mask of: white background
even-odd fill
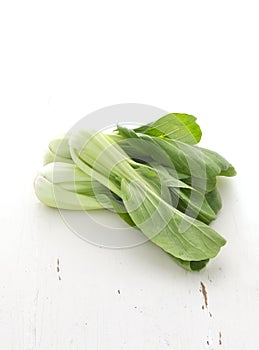
[[[127,1],[11,1],[0,2],[0,62],[1,167],[0,300],[0,348],[4,350],[121,350],[206,349],[247,350],[258,348],[259,343],[258,325],[259,320],[258,155],[258,87],[259,75],[258,32],[259,28],[256,1]],[[212,225],[229,241],[220,254],[201,273],[189,273],[176,266],[166,254],[150,243],[128,250],[110,250],[97,248],[81,240],[68,229],[57,212],[41,205],[35,197],[32,186],[34,175],[41,164],[43,152],[49,140],[58,133],[64,131],[85,115],[104,106],[127,102],[134,102],[150,104],[172,112],[184,112],[196,115],[203,130],[202,145],[220,152],[237,167],[238,177],[220,182],[224,205],[217,221]],[[204,302],[200,287],[201,280],[205,285],[208,293],[208,309],[201,309]],[[61,272],[56,271],[58,258]]]

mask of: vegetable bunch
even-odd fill
[[[147,238],[167,252],[182,267],[189,270],[201,270],[209,260],[217,255],[221,247],[226,243],[225,239],[209,226],[210,222],[215,219],[221,207],[221,198],[216,186],[217,176],[234,176],[236,172],[232,165],[217,153],[197,146],[201,138],[201,130],[193,116],[185,114],[171,113],[153,122],[134,129],[120,125],[111,133],[82,130],[76,133],[57,138],[50,142],[44,161],[44,165],[35,179],[35,192],[39,199],[48,206],[64,209],[79,210],[109,209],[116,213],[130,225],[142,231]]]

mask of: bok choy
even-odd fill
[[[91,130],[82,130],[72,134],[59,137],[51,141],[44,159],[44,166],[36,177],[34,185],[36,194],[41,201],[48,206],[72,210],[84,210],[109,209],[118,214],[124,221],[142,231],[145,236],[171,256],[175,262],[184,268],[193,271],[202,269],[210,259],[215,257],[227,241],[209,225],[215,218],[222,205],[220,195],[216,186],[218,176],[232,176],[236,174],[234,167],[225,159],[217,153],[197,146],[201,138],[201,130],[194,117],[187,114],[171,113],[153,122],[134,129],[119,125],[110,133]]]

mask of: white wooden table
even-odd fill
[[[179,349],[183,348],[204,349],[248,349],[258,342],[258,259],[254,261],[256,236],[248,237],[248,232],[242,225],[242,213],[236,191],[237,183],[233,184],[224,196],[224,211],[220,215],[215,227],[224,232],[229,242],[217,258],[212,261],[204,271],[197,273],[186,272],[174,264],[170,257],[152,244],[148,243],[132,249],[116,250],[102,249],[84,242],[70,231],[63,222],[57,211],[41,206],[34,197],[28,180],[22,198],[7,210],[3,219],[5,230],[2,234],[1,253],[1,323],[0,334],[4,349]],[[207,303],[202,292],[202,286],[206,289]]]
[[[255,8],[252,4],[224,2],[214,5],[201,1],[177,4],[167,0],[163,5],[150,1],[141,3],[134,1],[126,7],[118,1],[96,3],[47,1],[41,4],[29,1],[5,3],[0,13],[0,23],[2,39],[0,103],[1,120],[0,291],[0,350],[162,350],[203,349],[246,350],[257,349],[259,345],[259,234],[258,215],[258,130],[254,123],[258,116],[258,53],[254,47],[258,25]],[[131,249],[118,250],[99,248],[84,241],[70,231],[57,211],[43,206],[35,197],[32,185],[34,176],[40,165],[44,147],[51,137],[66,130],[81,117],[94,110],[111,104],[130,101],[153,104],[168,110],[197,114],[204,133],[203,145],[216,150],[230,160],[237,167],[238,177],[219,182],[223,200],[223,209],[213,225],[229,242],[201,273],[189,273],[180,268],[162,251],[150,242]]]

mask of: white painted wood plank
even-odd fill
[[[258,129],[256,124],[258,111],[258,22],[255,2],[218,2],[214,4],[200,0],[193,2],[172,2],[132,1],[128,4],[113,0],[107,2],[63,1],[13,1],[0,4],[0,105],[1,127],[0,147],[1,151],[0,244],[0,349],[9,350],[157,350],[207,349],[242,350],[257,349],[259,341],[259,252],[258,195]],[[46,208],[40,204],[33,194],[32,182],[48,140],[56,134],[67,130],[85,114],[108,105],[127,101],[147,103],[172,111],[179,111],[196,114],[203,131],[203,146],[217,150],[233,162],[238,172],[238,178],[220,183],[224,207],[213,226],[229,240],[217,258],[212,261],[205,270],[198,273],[189,273],[176,266],[166,254],[150,243],[131,249],[116,250],[102,249],[82,241],[67,228],[57,211]],[[204,304],[201,281],[207,290],[208,308]]]

